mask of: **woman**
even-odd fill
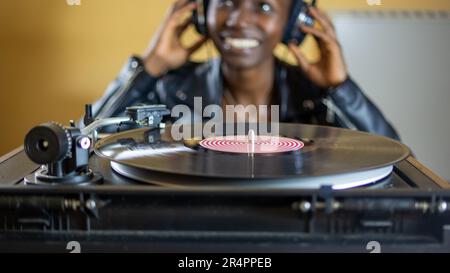
[[[337,126],[365,131],[398,139],[398,135],[379,110],[362,92],[349,76],[333,24],[327,15],[318,8],[310,7],[309,12],[316,22],[317,27],[301,26],[303,32],[311,35],[317,40],[322,59],[317,63],[309,63],[296,44],[292,43],[287,46],[297,59],[298,66],[289,65],[275,58],[272,52],[282,39],[293,0],[211,0],[207,19],[208,37],[203,37],[188,48],[181,44],[180,38],[193,21],[190,17],[185,22],[179,21],[196,8],[196,4],[188,0],[178,0],[173,5],[167,17],[142,58],[132,57],[119,76],[93,108],[94,115],[101,118],[121,115],[126,107],[139,103],[154,104],[166,104],[169,108],[182,104],[193,107],[195,97],[202,97],[204,105],[280,105],[279,121]],[[208,40],[212,40],[221,57],[205,63],[190,62],[188,58]]]

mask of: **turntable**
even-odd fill
[[[65,252],[69,241],[81,242],[84,252],[132,251],[137,252],[228,252],[294,252],[311,251],[315,252],[346,251],[367,252],[367,242],[380,242],[383,252],[414,251],[450,252],[450,185],[413,158],[407,146],[388,138],[337,128],[281,123],[278,136],[260,135],[245,124],[247,134],[216,135],[175,141],[171,133],[172,126],[161,123],[168,112],[164,106],[140,106],[127,109],[127,117],[98,120],[91,119],[88,106],[85,121],[88,126],[83,129],[52,123],[36,126],[27,135],[23,146],[0,159],[0,251]],[[102,138],[98,129],[112,125],[118,132]]]

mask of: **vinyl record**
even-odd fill
[[[404,145],[388,138],[373,135],[366,133],[337,128],[309,125],[287,124],[280,124],[279,130],[282,141],[276,142],[265,142],[264,136],[256,136],[254,142],[240,138],[239,142],[234,141],[237,136],[233,135],[224,136],[232,139],[231,145],[242,145],[242,142],[257,145],[275,146],[275,148],[266,152],[252,153],[250,148],[240,148],[240,152],[227,152],[220,149],[213,149],[207,145],[217,145],[212,138],[206,140],[210,143],[205,146],[205,140],[196,139],[183,141],[174,141],[171,135],[171,126],[164,129],[141,129],[115,134],[99,141],[95,147],[96,154],[111,161],[113,165],[144,171],[160,172],[169,174],[231,179],[270,179],[318,177],[361,172],[389,167],[406,158],[410,153],[409,149]],[[288,150],[279,152],[280,147]],[[216,137],[215,141],[224,139]]]

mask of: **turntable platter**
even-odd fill
[[[289,152],[267,153],[236,153],[219,151],[205,148],[201,145],[190,146],[181,141],[174,141],[171,135],[171,126],[164,129],[141,129],[115,134],[99,141],[95,147],[95,151],[98,155],[111,161],[116,167],[121,166],[142,171],[158,172],[175,175],[197,176],[221,179],[277,179],[322,177],[342,174],[357,173],[377,169],[385,169],[406,158],[410,153],[409,149],[404,145],[394,140],[365,133],[337,128],[310,125],[280,124],[280,136],[286,140],[290,139],[294,141],[292,145],[301,145]]]

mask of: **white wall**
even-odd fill
[[[450,42],[450,19],[446,13],[431,14],[389,13],[342,12],[332,14],[351,74],[367,94],[383,111],[399,132],[404,143],[412,149],[420,161],[450,182]]]

